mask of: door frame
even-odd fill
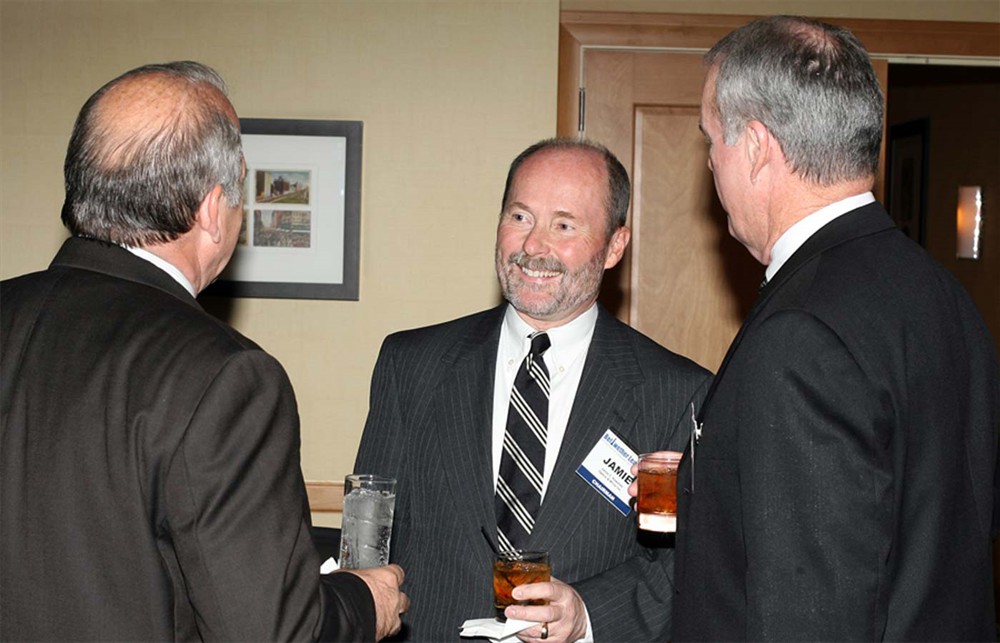
[[[581,90],[583,86],[583,53],[589,48],[672,51],[694,53],[705,52],[726,34],[757,17],[749,15],[731,15],[560,11],[557,129],[559,136],[576,136],[579,130],[581,114]],[[891,63],[907,62],[964,65],[1000,65],[1000,30],[996,23],[836,18],[819,19],[848,28],[861,40],[873,58],[886,59]]]

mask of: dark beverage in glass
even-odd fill
[[[638,513],[639,528],[650,531],[669,532],[676,532],[677,490],[677,470],[682,454],[677,452],[663,451],[640,455],[638,470],[638,491],[636,508]]]
[[[547,552],[519,551],[501,552],[494,563],[493,572],[493,582],[497,620],[505,621],[504,610],[506,606],[514,604],[531,605],[545,604],[545,600],[523,601],[517,601],[512,596],[513,587],[526,584],[551,581],[551,571]]]

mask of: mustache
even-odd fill
[[[519,251],[510,254],[507,259],[507,263],[516,265],[523,269],[538,271],[565,272],[565,265],[555,257],[528,257],[524,251]]]

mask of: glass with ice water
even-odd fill
[[[389,563],[389,551],[394,509],[396,480],[393,478],[367,474],[352,474],[345,477],[344,498],[339,567],[343,569],[359,569],[384,566]]]

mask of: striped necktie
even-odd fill
[[[495,503],[498,529],[499,550],[522,549],[526,547],[540,505],[546,446],[549,399],[549,375],[542,356],[551,345],[547,333],[540,332],[531,335],[531,347],[514,380],[503,445]]]

